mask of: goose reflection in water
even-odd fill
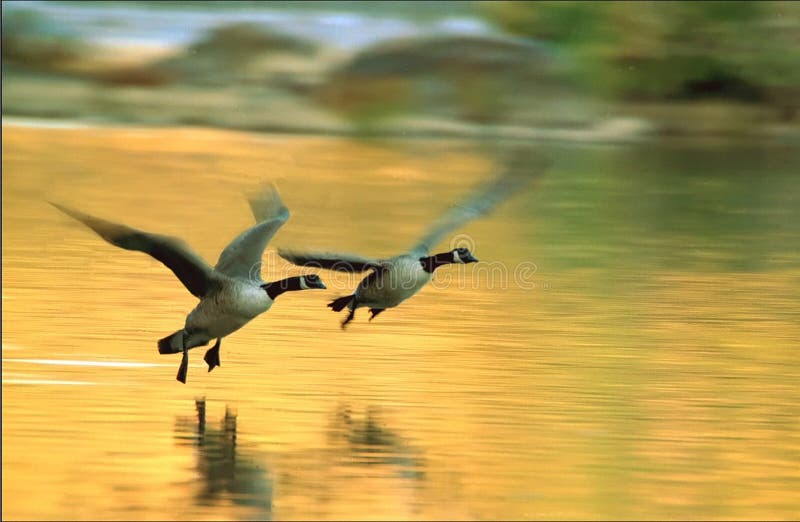
[[[349,405],[343,404],[338,406],[331,418],[327,433],[329,448],[333,455],[344,464],[359,465],[381,465],[393,467],[398,477],[420,480],[424,478],[423,464],[418,450],[408,444],[392,430],[387,427],[378,408],[371,406],[366,407],[363,414],[358,414]]]
[[[178,417],[176,424],[176,437],[181,445],[196,447],[196,468],[202,480],[201,488],[196,495],[196,502],[200,505],[209,505],[224,501],[228,501],[240,506],[256,508],[255,518],[262,519],[271,518],[272,508],[273,486],[268,470],[260,464],[257,455],[250,455],[237,445],[237,414],[226,406],[225,414],[218,427],[206,423],[206,399],[202,398],[195,401],[196,418],[186,417]]]
[[[326,519],[345,520],[364,518],[402,520],[419,517],[418,509],[422,506],[437,504],[439,499],[431,498],[425,470],[426,466],[423,451],[390,425],[394,422],[390,415],[371,405],[359,406],[344,402],[333,405],[323,420],[320,445],[311,445],[275,454],[270,462],[276,484],[275,489],[280,492],[278,518],[310,520]]]
[[[322,445],[269,454],[244,447],[237,441],[237,415],[227,407],[223,418],[217,422],[207,422],[206,398],[195,400],[196,417],[177,417],[176,437],[180,445],[195,450],[198,489],[195,495],[195,506],[206,506],[232,504],[249,509],[235,518],[270,519],[274,517],[310,519],[325,518],[350,518],[344,515],[363,509],[385,514],[402,513],[416,505],[427,502],[425,465],[423,451],[387,425],[387,418],[376,406],[354,407],[347,403],[338,404],[327,415],[327,421],[323,425]],[[280,491],[283,499],[281,513],[275,513],[275,491]],[[345,499],[341,491],[349,491]]]

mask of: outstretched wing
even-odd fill
[[[327,252],[323,253],[298,252],[283,250],[279,249],[278,254],[284,259],[296,265],[301,266],[315,268],[324,268],[330,270],[353,273],[365,271],[371,269],[381,269],[380,261],[352,254],[331,253]]]
[[[277,231],[289,219],[289,211],[283,204],[274,185],[270,185],[263,188],[257,193],[249,198],[250,206],[254,216],[258,222],[238,235],[221,253],[215,269],[224,274],[236,278],[260,280],[261,260],[265,247]]]
[[[212,269],[179,238],[149,233],[101,219],[55,203],[49,202],[56,208],[90,228],[109,243],[124,249],[143,252],[153,257],[168,267],[191,293],[200,299],[207,294],[213,285]]]
[[[535,175],[542,171],[547,162],[540,157],[532,157],[530,150],[522,150],[514,153],[505,159],[503,172],[471,192],[460,202],[452,207],[438,219],[430,225],[422,238],[407,252],[411,255],[423,256],[446,235],[459,227],[468,221],[488,213],[499,204],[534,179]]]

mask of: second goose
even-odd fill
[[[541,167],[541,162],[535,168],[530,164],[527,154],[516,153],[502,173],[473,191],[431,225],[419,241],[405,252],[389,258],[379,259],[350,254],[322,252],[303,252],[279,249],[278,254],[288,261],[299,266],[321,268],[350,273],[370,272],[358,285],[353,293],[333,300],[327,306],[336,312],[348,309],[349,313],[341,324],[343,328],[354,319],[355,309],[362,307],[369,308],[371,320],[388,308],[393,308],[414,295],[430,281],[435,270],[445,265],[478,262],[467,248],[458,248],[430,255],[429,251],[447,234],[472,219],[485,214],[532,179],[531,169]]]

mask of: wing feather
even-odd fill
[[[423,256],[445,236],[465,223],[480,216],[487,214],[498,205],[532,181],[548,162],[540,157],[532,157],[530,150],[526,149],[520,151],[516,151],[506,159],[503,172],[469,193],[462,200],[447,211],[438,219],[430,225],[425,233],[415,245],[407,251],[410,255]]]
[[[260,280],[261,264],[261,259],[267,244],[279,229],[289,218],[289,211],[283,204],[274,185],[270,185],[265,187],[257,194],[249,198],[249,203],[257,224],[240,233],[221,253],[215,269],[228,276],[238,278]]]
[[[361,272],[372,269],[380,269],[381,265],[379,260],[368,258],[353,254],[322,252],[298,252],[279,249],[278,254],[284,259],[296,265],[300,266],[316,268],[324,268],[330,270],[354,273]]]
[[[50,202],[56,208],[90,228],[102,238],[108,242],[123,249],[146,253],[159,261],[169,268],[192,294],[200,299],[210,291],[214,284],[212,270],[207,263],[189,248],[181,239],[169,236],[150,233],[95,217],[56,203]]]

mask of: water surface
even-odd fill
[[[180,357],[158,355],[156,340],[180,327],[194,301],[167,269],[143,254],[116,249],[45,203],[49,198],[136,227],[182,237],[212,264],[228,241],[252,221],[242,194],[261,179],[275,179],[292,214],[265,253],[265,280],[299,273],[275,257],[276,246],[345,250],[376,256],[392,254],[413,243],[425,226],[469,187],[492,174],[494,159],[469,142],[360,142],[334,138],[258,135],[193,129],[3,127],[3,351],[3,519],[695,519],[800,517],[800,362],[796,352],[800,331],[800,190],[796,149],[754,144],[681,144],[551,147],[555,167],[491,216],[465,226],[439,245],[467,244],[485,264],[444,268],[421,294],[369,323],[364,309],[345,332],[324,303],[352,288],[356,281],[320,271],[330,290],[283,295],[271,311],[222,341],[222,367],[207,374],[200,350],[192,352],[187,385],[174,381]]]

